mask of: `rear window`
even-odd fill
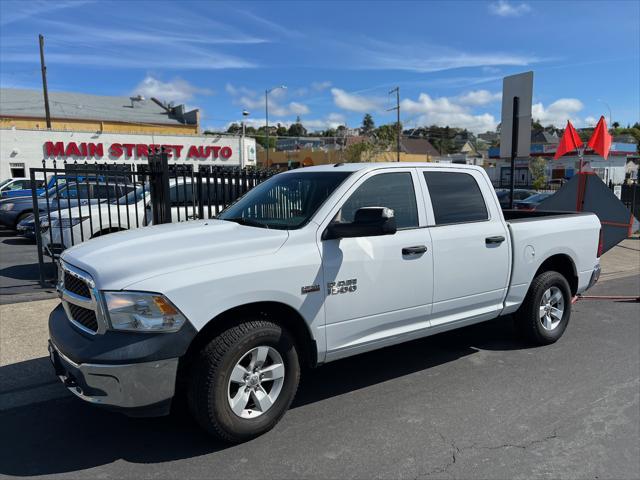
[[[466,173],[444,172],[434,172],[430,171],[424,173],[433,207],[436,225],[442,225],[459,223],[483,221],[488,219],[488,214],[483,196],[476,181],[472,175]]]

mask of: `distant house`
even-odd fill
[[[554,133],[549,132],[545,130],[532,130],[531,135],[531,144],[553,144],[558,145],[560,138]]]
[[[421,155],[425,155],[431,157],[435,157],[439,155],[439,153],[427,139],[421,138],[414,138],[403,136],[400,142],[400,151],[408,154]]]

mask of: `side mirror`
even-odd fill
[[[394,212],[392,209],[384,207],[367,207],[356,210],[353,223],[340,223],[338,222],[329,224],[322,237],[323,240],[360,237],[388,235],[395,234],[397,230]]]

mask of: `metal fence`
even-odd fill
[[[32,188],[33,217],[21,222],[19,228],[28,236],[32,235],[36,239],[41,284],[50,284],[55,281],[55,260],[65,249],[106,234],[163,223],[181,222],[214,217],[241,196],[277,172],[251,169],[206,166],[202,165],[196,168],[190,164],[169,164],[166,155],[150,155],[148,164],[53,162],[49,167],[43,160],[43,167],[30,170],[31,179],[44,177],[48,182],[48,188],[40,195]]]

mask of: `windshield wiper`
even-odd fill
[[[243,225],[269,229],[269,227],[267,224],[245,217],[233,217],[231,218],[223,218],[222,220],[234,222]]]

